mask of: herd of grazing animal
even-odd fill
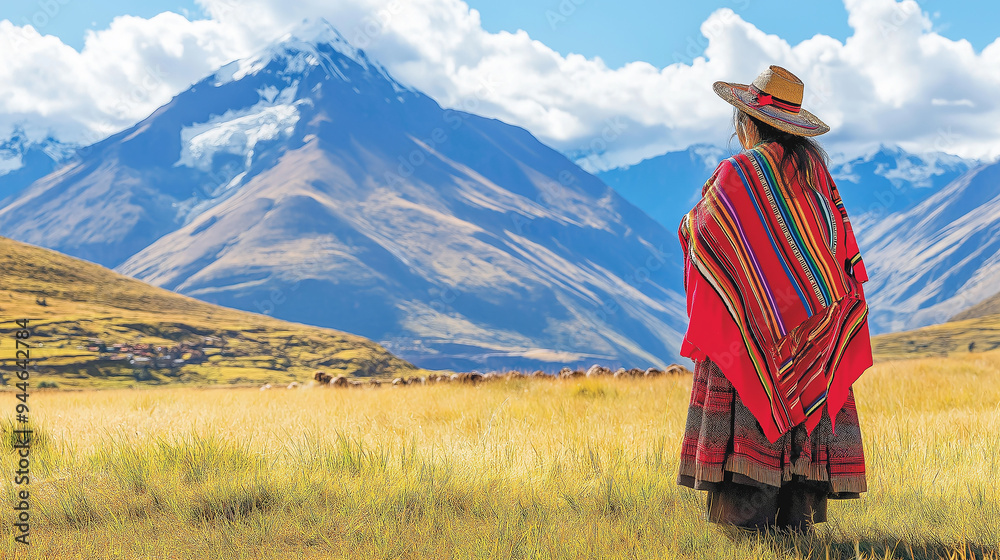
[[[353,378],[342,375],[333,376],[321,371],[314,373],[313,380],[320,385],[336,387],[379,387],[383,385],[399,386],[412,384],[459,383],[475,384],[492,380],[506,380],[522,378],[564,379],[580,377],[652,377],[664,375],[677,375],[690,374],[691,372],[682,366],[674,364],[664,369],[652,368],[644,369],[634,368],[630,369],[620,368],[615,370],[599,365],[593,365],[588,370],[563,368],[556,374],[548,374],[540,370],[529,373],[516,370],[483,373],[473,372],[446,374],[433,373],[425,376],[396,377],[390,381],[368,378],[363,379]],[[291,390],[300,386],[297,382],[293,382],[286,387]],[[272,389],[271,384],[265,384],[260,390]]]

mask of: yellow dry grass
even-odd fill
[[[995,558],[1000,545],[1000,352],[877,364],[854,385],[867,459],[869,490],[860,500],[830,501],[829,518],[812,539],[786,537],[732,542],[704,520],[704,494],[676,485],[677,458],[691,387],[690,377],[494,381],[476,385],[445,384],[372,389],[313,387],[291,390],[164,388],[155,390],[39,391],[30,396],[32,416],[42,438],[32,456],[31,552],[10,542],[13,503],[11,493],[14,464],[7,436],[0,475],[4,487],[0,518],[0,557],[79,559],[122,558],[429,558]],[[15,396],[0,392],[0,418],[13,419]]]

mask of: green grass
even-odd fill
[[[813,539],[778,537],[734,543],[704,519],[704,494],[676,484],[677,459],[691,387],[691,377],[497,380],[476,385],[448,384],[375,389],[304,388],[292,391],[168,387],[152,391],[119,390],[39,393],[32,397],[36,426],[47,442],[33,458],[32,557],[68,559],[135,558],[429,558],[812,558],[998,558],[1000,518],[1000,353],[880,363],[854,385],[864,441],[869,487],[860,500],[830,501],[828,521]],[[0,478],[5,485],[0,511],[11,511],[9,487],[14,457],[0,450]],[[18,549],[7,539],[0,541],[0,558],[12,557]],[[2,514],[0,532],[11,535],[11,515]]]

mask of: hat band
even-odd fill
[[[756,102],[750,106],[758,107],[770,105],[782,110],[794,113],[799,113],[801,109],[801,104],[792,103],[772,96],[763,92],[751,83],[748,90],[756,96]]]

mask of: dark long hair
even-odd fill
[[[735,107],[734,108],[734,131],[731,139],[737,137],[740,124],[743,123],[745,127],[748,121],[755,126],[759,135],[759,143],[775,142],[783,148],[783,155],[778,165],[782,170],[787,163],[792,162],[800,181],[809,184],[808,178],[812,177],[817,170],[812,169],[812,161],[810,155],[827,166],[829,162],[829,157],[827,153],[816,141],[810,138],[789,133],[772,126]]]

